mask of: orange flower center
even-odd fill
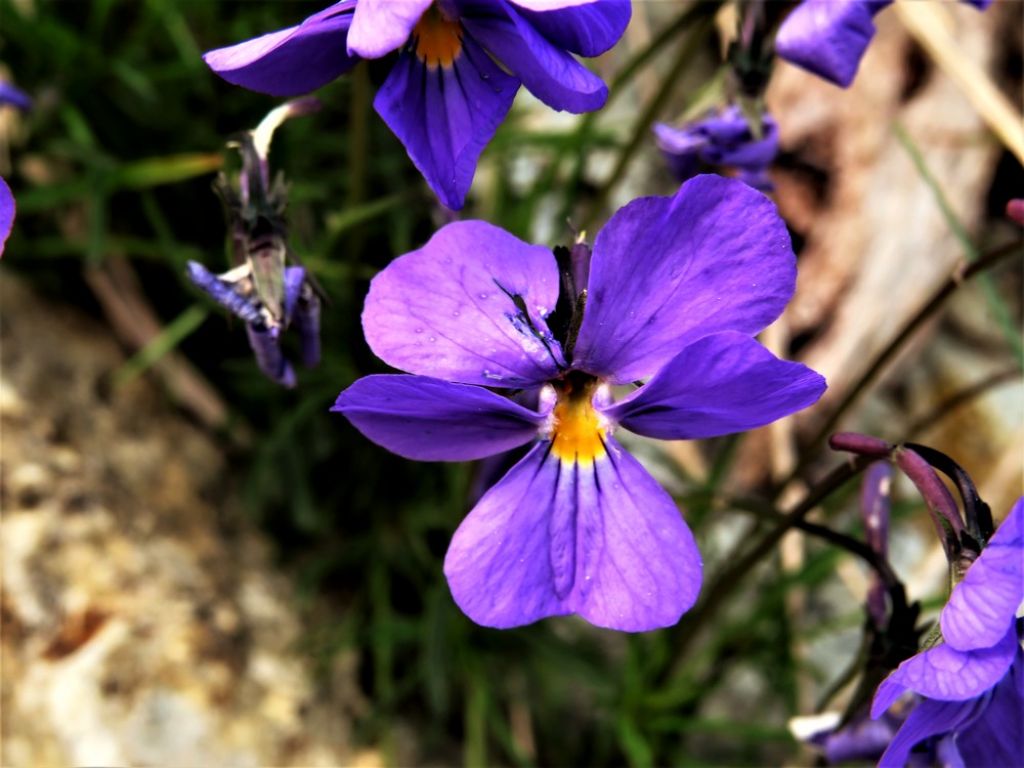
[[[566,382],[557,392],[557,399],[553,411],[553,426],[551,436],[553,454],[565,463],[575,463],[590,464],[597,458],[605,455],[605,449],[603,440],[606,430],[592,402],[594,391],[596,387],[594,382],[588,382],[580,386],[575,386],[570,382]]]
[[[435,7],[431,5],[413,28],[416,56],[431,69],[441,66],[449,68],[462,51],[462,29],[459,23],[448,19]]]

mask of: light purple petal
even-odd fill
[[[993,691],[983,714],[962,730],[957,740],[958,747],[966,766],[1019,766],[1024,756],[1024,651],[1019,651],[1009,672]]]
[[[562,353],[543,320],[555,306],[560,283],[554,255],[544,247],[529,245],[501,229],[482,221],[453,222],[439,230],[423,248],[399,257],[372,280],[363,315],[363,326],[368,344],[376,355],[393,367],[409,372],[463,383],[516,388],[541,384],[557,375]],[[520,296],[530,315],[526,319],[510,296]]]
[[[865,0],[803,0],[782,23],[775,41],[776,52],[781,58],[806,69],[844,88],[852,83],[861,59],[875,32],[873,17],[877,10],[889,2],[869,2]]]
[[[597,236],[593,256],[586,309],[574,353],[573,366],[621,384],[651,376],[696,339],[727,330],[751,335],[763,329],[779,315],[794,291],[796,274],[795,259],[785,226],[772,201],[742,182],[704,174],[685,183],[673,198],[643,197],[620,209]]]
[[[631,14],[631,0],[509,0],[527,20],[547,39],[560,48],[588,57],[600,55],[609,49],[620,39],[628,24]]]
[[[878,763],[879,768],[904,768],[914,747],[926,739],[953,731],[977,715],[977,702],[973,700],[952,702],[925,699],[916,706],[895,736]]]
[[[350,69],[359,60],[346,52],[346,40],[356,0],[343,0],[308,18],[299,25],[274,32],[231,46],[207,52],[203,57],[208,66],[230,83],[256,91],[282,97],[306,93],[324,85]]]
[[[1002,638],[1024,599],[1024,499],[1019,499],[976,560],[968,569],[964,580],[953,588],[951,597],[941,614],[940,620],[944,642],[955,648],[964,651],[992,646]]]
[[[907,689],[929,698],[947,701],[961,701],[976,697],[993,687],[1006,673],[1019,647],[1015,629],[1011,627],[1001,640],[990,648],[968,651],[958,651],[945,643],[917,654],[906,660],[879,685],[872,707],[873,718],[886,709]]]
[[[186,274],[190,281],[198,288],[203,291],[215,301],[248,324],[252,324],[263,327],[264,323],[263,314],[258,304],[252,297],[244,295],[236,290],[235,285],[222,280],[203,265],[197,262],[189,260],[186,265]]]
[[[473,178],[479,157],[509,110],[519,86],[519,81],[501,70],[473,40],[463,36],[461,52],[450,66],[428,66],[411,50],[404,50],[373,102],[376,110],[405,146],[411,159],[444,205],[454,210],[462,209]]]
[[[4,251],[6,241],[10,235],[12,230],[15,217],[15,201],[12,192],[4,179],[0,176],[0,256],[2,256]]]
[[[361,378],[340,394],[331,410],[342,413],[370,440],[405,458],[430,461],[461,461],[477,459],[510,450],[536,438],[545,417],[481,387],[452,383],[422,376],[396,375],[374,375]]]
[[[538,445],[483,497],[458,529],[445,559],[445,571],[454,599],[470,618],[485,626],[504,628],[527,624],[547,616],[576,613],[597,626],[626,631],[644,631],[672,625],[695,601],[701,584],[701,561],[693,539],[675,504],[642,467],[611,438],[606,438],[607,454],[589,463],[564,462],[550,453],[550,442]]]
[[[780,360],[751,337],[736,332],[726,332],[705,337],[687,347],[658,372],[646,385],[605,411],[606,415],[627,429],[646,436],[663,439],[699,439],[754,429],[809,406],[820,398],[826,387],[825,378],[801,364]]]
[[[32,106],[32,99],[25,92],[8,82],[0,81],[0,105],[8,104],[24,111],[30,110]]]
[[[347,42],[349,54],[369,59],[379,58],[401,47],[409,38],[413,29],[425,11],[431,4],[432,0],[358,0],[352,20]]]
[[[554,109],[577,113],[599,109],[607,100],[607,89],[602,80],[590,71],[565,50],[556,46],[546,38],[526,19],[508,3],[489,3],[471,2],[463,12],[462,23],[467,32],[505,67],[520,79],[527,89],[543,102]]]
[[[283,313],[284,325],[288,325],[290,322],[301,294],[306,275],[305,269],[300,266],[285,267],[283,281]]]

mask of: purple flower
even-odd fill
[[[740,179],[754,188],[768,191],[774,187],[766,171],[778,154],[778,128],[771,116],[764,114],[762,121],[762,135],[758,137],[754,135],[746,118],[737,106],[731,106],[680,128],[673,128],[665,124],[655,124],[654,129],[657,143],[677,179],[682,182],[696,175],[703,165],[730,166],[738,169]]]
[[[15,201],[12,193],[9,187],[2,177],[0,177],[0,256],[3,255],[5,244],[12,230],[15,217]]]
[[[334,407],[372,441],[410,459],[456,461],[478,459],[532,443],[528,453],[482,497],[457,530],[445,559],[445,572],[455,601],[474,622],[500,628],[523,625],[548,616],[576,613],[597,626],[638,632],[674,624],[696,599],[701,583],[701,557],[674,501],[613,436],[618,427],[662,440],[702,438],[755,428],[814,403],[826,388],[823,378],[800,364],[778,360],[751,337],[777,318],[794,291],[795,261],[786,229],[771,201],[739,181],[702,175],[684,184],[673,198],[639,198],[616,213],[596,238],[592,258],[584,246],[550,252],[481,221],[456,222],[441,228],[423,248],[399,257],[373,279],[362,318],[369,347],[387,363],[415,375],[374,375],[363,378],[341,393]],[[540,389],[539,407],[534,411],[491,389]],[[648,382],[614,403],[612,385],[631,385],[644,378]]]
[[[1024,751],[1024,656],[1016,614],[1024,599],[1024,497],[1018,501],[953,591],[940,615],[941,641],[903,662],[878,688],[872,707],[872,716],[878,718],[908,689],[922,697],[881,758],[881,766],[904,766],[913,748],[921,742],[936,741],[939,754],[957,765],[1018,766]]]
[[[891,4],[892,0],[805,0],[788,16],[780,27],[775,43],[776,51],[780,57],[843,87],[849,86],[853,81],[861,60],[876,30],[873,19],[877,13]],[[960,0],[984,10],[993,0]]]
[[[6,241],[11,233],[15,216],[15,202],[12,192],[4,179],[0,176],[0,256],[3,255]],[[28,95],[9,82],[0,82],[0,106],[10,105],[23,111],[29,110],[32,105],[32,100]]]
[[[398,50],[398,59],[375,99],[375,109],[405,146],[412,161],[447,208],[462,209],[481,153],[508,111],[521,84],[551,108],[579,113],[600,108],[608,97],[606,85],[571,55],[595,56],[609,49],[621,36],[630,18],[630,0],[357,0],[343,0],[304,20],[301,24],[205,54],[205,62],[228,82],[272,95],[287,96],[313,91],[351,69],[360,58],[374,59]]]

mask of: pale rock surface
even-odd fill
[[[70,309],[47,304],[9,273],[0,278],[0,386],[2,541],[2,764],[11,768],[67,765],[300,766],[349,764],[355,757],[349,746],[352,710],[361,704],[350,658],[313,683],[311,659],[302,654],[303,627],[292,604],[292,586],[272,568],[267,543],[238,516],[225,512],[224,461],[215,443],[166,402],[145,378],[116,388],[110,378],[124,357],[105,329]]]

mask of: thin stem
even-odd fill
[[[770,554],[787,531],[796,526],[823,500],[865,469],[868,465],[877,460],[873,457],[857,456],[835,469],[819,483],[809,490],[806,496],[789,512],[780,516],[773,527],[751,548],[744,554],[731,559],[732,565],[723,570],[706,591],[702,600],[677,626],[675,651],[678,660],[673,670],[673,675],[677,672],[689,646],[697,637],[701,629],[727,602],[727,598],[761,559]]]
[[[558,219],[563,221],[569,217],[572,202],[582,184],[586,155],[586,148],[590,143],[590,137],[597,119],[646,65],[682,31],[695,21],[709,12],[708,3],[698,0],[685,9],[669,24],[641,51],[628,61],[609,84],[609,96],[602,110],[590,112],[584,115],[577,129],[575,143],[578,148],[575,158],[575,163],[566,186],[566,205]]]
[[[868,368],[851,387],[812,439],[805,444],[800,462],[788,478],[777,487],[781,490],[807,466],[812,449],[822,443],[845,413],[875,379],[914,333],[942,307],[946,300],[961,284],[997,265],[1009,256],[1020,253],[1021,243],[1017,241],[1005,244],[982,257],[961,271],[957,270],[905,324],[889,344],[879,353]]]
[[[589,229],[597,219],[602,211],[612,189],[619,181],[638,150],[644,143],[650,141],[650,128],[659,113],[661,113],[675,89],[681,81],[679,73],[685,70],[691,59],[701,51],[698,41],[703,37],[711,23],[711,19],[705,18],[693,31],[680,46],[678,52],[662,82],[661,87],[633,126],[630,140],[621,151],[614,169],[598,189],[583,227],[584,230]]]

